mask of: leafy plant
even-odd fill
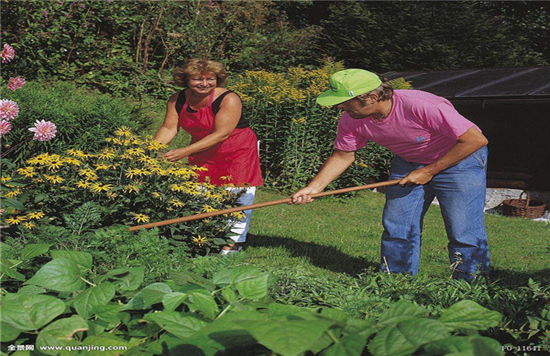
[[[195,170],[204,168],[186,166],[181,163],[173,164],[155,157],[164,146],[150,139],[143,140],[134,135],[129,129],[123,127],[115,132],[115,137],[107,138],[108,146],[96,153],[88,153],[75,149],[68,150],[65,155],[45,153],[28,159],[25,165],[14,171],[2,173],[9,178],[18,176],[27,180],[27,184],[8,194],[10,198],[20,198],[25,201],[25,209],[8,208],[1,217],[9,235],[30,234],[38,224],[56,225],[69,229],[71,235],[80,235],[87,230],[119,224],[133,225],[221,209],[234,206],[238,197],[222,187],[199,182]],[[226,243],[226,236],[231,227],[228,218],[240,217],[241,213],[234,213],[229,216],[219,216],[206,220],[162,227],[161,234],[171,239],[172,243],[185,246],[196,253],[206,253],[213,247]]]
[[[53,259],[47,263],[15,293],[6,293],[2,296],[1,315],[3,348],[22,342],[34,344],[40,352],[49,355],[64,355],[66,351],[93,344],[109,345],[128,354],[177,354],[202,353],[208,355],[225,352],[246,354],[255,351],[272,351],[284,356],[298,355],[307,352],[322,355],[361,355],[368,351],[373,356],[428,355],[456,352],[472,355],[502,355],[501,346],[497,341],[479,335],[479,331],[499,324],[502,316],[471,301],[461,301],[444,310],[438,318],[431,318],[424,309],[405,299],[393,304],[375,319],[356,319],[339,310],[330,308],[304,308],[276,303],[269,300],[268,289],[274,280],[272,275],[249,265],[217,272],[210,279],[188,272],[173,273],[171,281],[150,284],[141,289],[136,288],[143,277],[143,268],[136,267],[113,270],[89,280],[88,274],[93,267],[92,255],[80,252],[52,250],[51,254]]]

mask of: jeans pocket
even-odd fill
[[[479,164],[482,168],[485,168],[487,164],[487,147],[485,146],[476,151],[471,155]]]

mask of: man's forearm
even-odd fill
[[[318,192],[324,190],[328,185],[348,168],[355,160],[355,152],[351,152],[335,150],[323,165],[318,173],[312,181],[308,185],[308,187],[313,189]]]

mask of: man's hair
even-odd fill
[[[383,77],[384,76],[379,76],[382,82],[382,84],[378,87],[373,90],[369,91],[370,92],[357,96],[361,100],[365,100],[368,96],[372,94],[376,94],[378,97],[378,101],[385,101],[389,100],[393,97],[393,93],[394,89],[391,85],[386,82],[388,82],[387,78]]]
[[[393,95],[393,91],[394,91],[393,87],[386,82],[383,82],[379,87],[367,93],[367,97],[370,94],[376,94],[378,97],[378,101],[386,101],[391,99]]]
[[[186,87],[188,85],[188,81],[190,77],[204,73],[211,73],[215,75],[217,80],[217,87],[222,87],[225,83],[227,76],[225,66],[221,63],[216,61],[201,59],[190,59],[184,63],[181,67],[177,67],[173,72],[173,76],[175,84],[182,87]]]

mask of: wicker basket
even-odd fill
[[[511,217],[519,217],[527,219],[534,219],[539,218],[543,216],[546,204],[544,202],[530,199],[530,195],[528,191],[523,191],[518,199],[514,199],[504,200],[502,204],[502,209],[503,215]],[[522,199],[524,192],[526,195],[526,199]]]

